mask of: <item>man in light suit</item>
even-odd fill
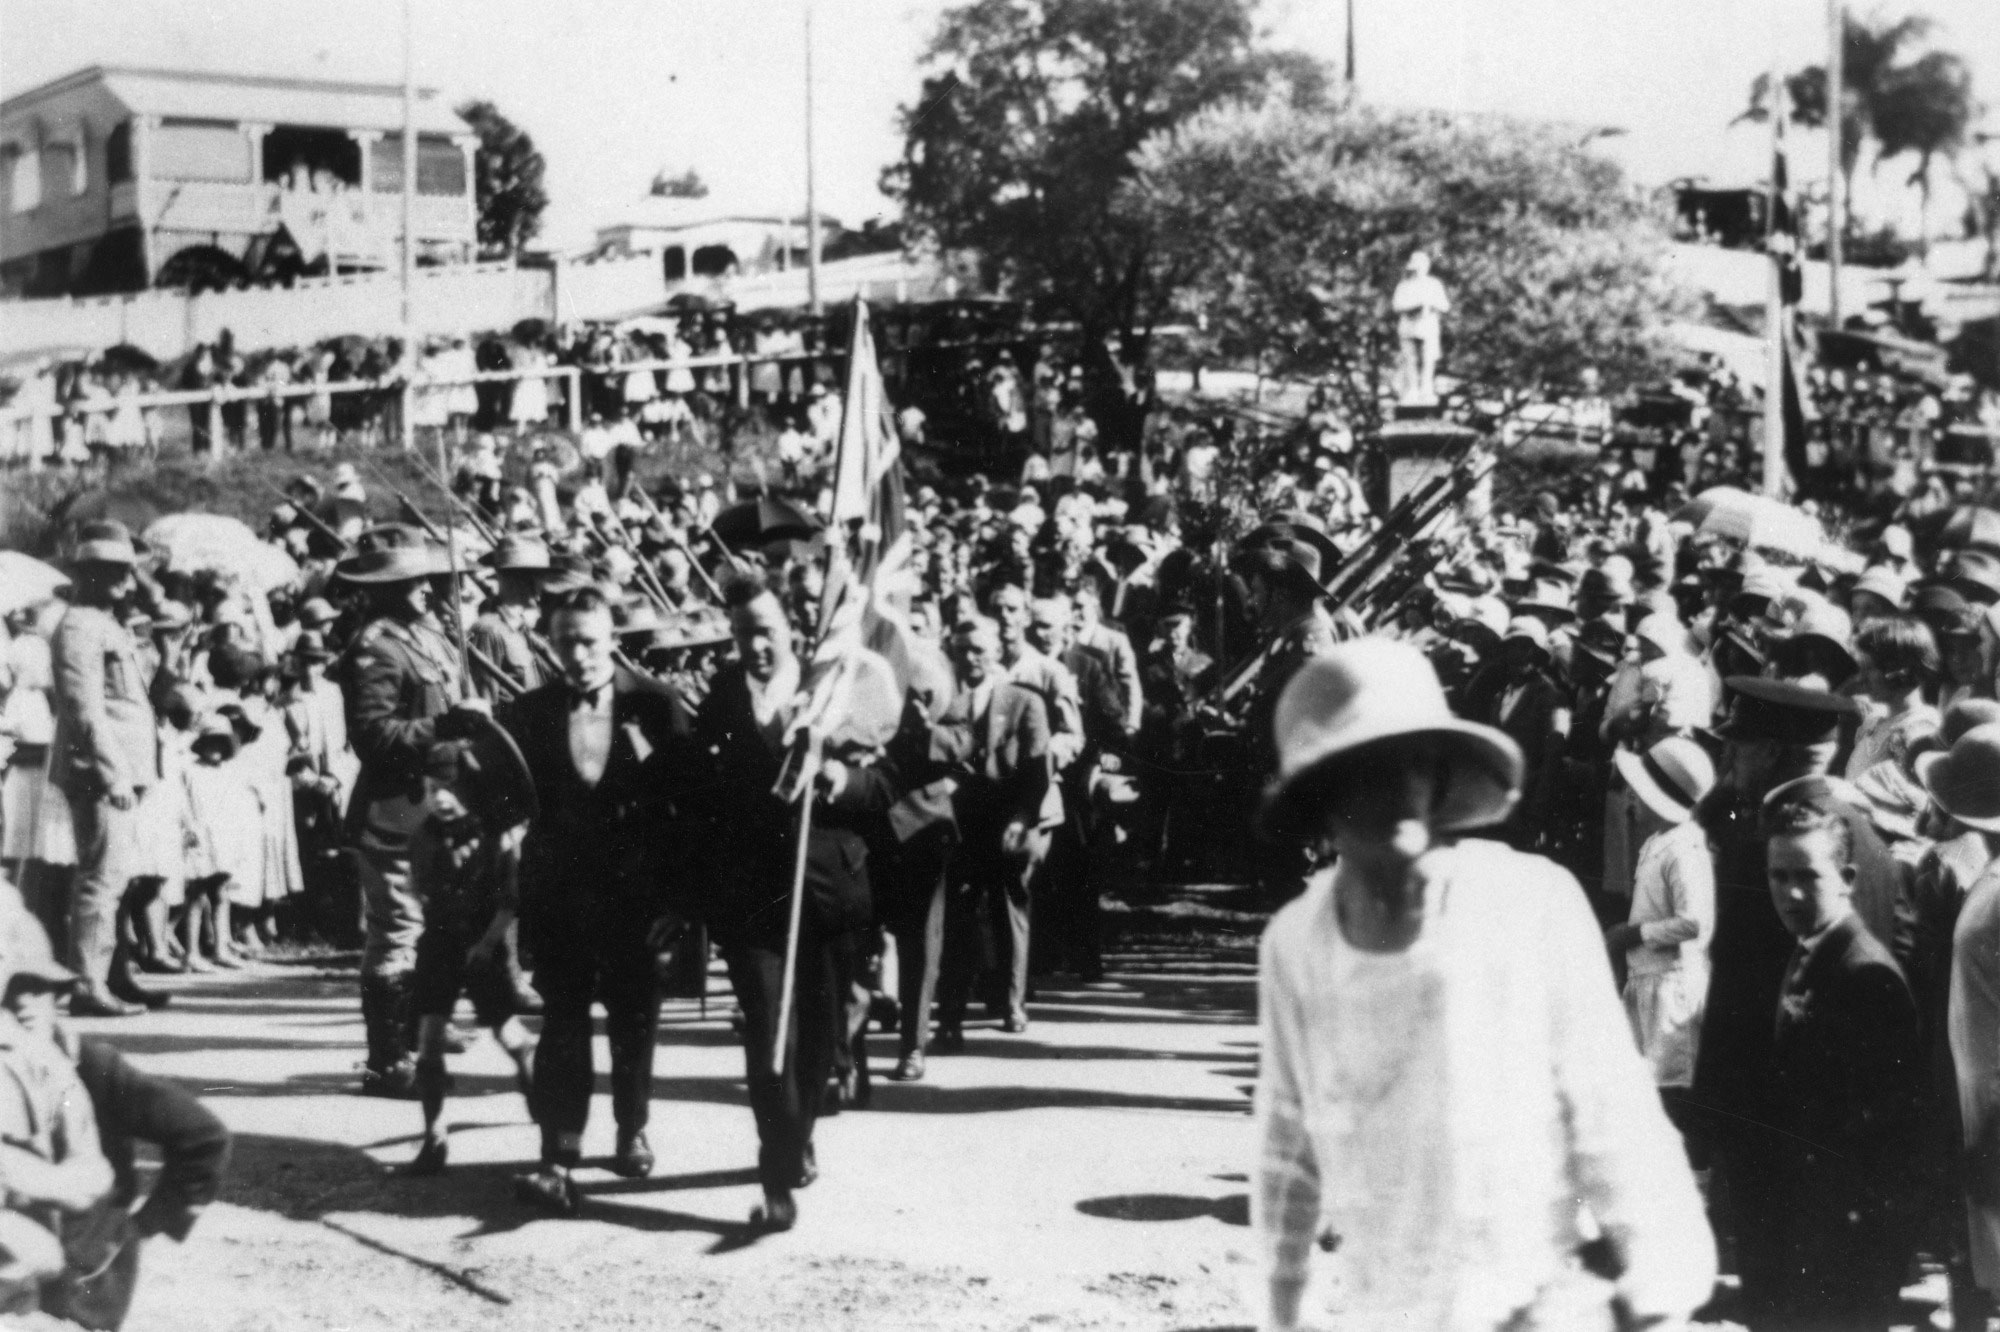
[[[144,1011],[144,1005],[119,998],[111,989],[119,904],[131,877],[138,844],[138,799],[160,779],[156,722],[148,696],[150,683],[133,639],[121,621],[122,609],[135,593],[137,553],[127,528],[115,521],[88,524],[81,530],[73,559],[71,605],[52,638],[55,720],[50,777],[70,801],[78,856],[69,910],[71,961],[80,979],[70,1002],[72,1015],[96,1017],[132,1016]]]
[[[991,620],[969,619],[955,628],[950,649],[962,686],[933,731],[932,756],[958,779],[953,805],[962,843],[951,867],[946,926],[946,959],[940,983],[939,1052],[964,1049],[963,1020],[971,987],[984,956],[982,914],[989,911],[1006,944],[1007,1032],[1024,1031],[1029,937],[1029,886],[1048,850],[1052,825],[1047,798],[1052,795],[1048,714],[1039,695],[1005,680],[999,629]]]

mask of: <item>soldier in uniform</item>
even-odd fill
[[[468,644],[475,652],[470,666],[473,692],[491,702],[541,687],[550,677],[531,640],[538,617],[542,587],[553,567],[547,546],[533,538],[509,534],[479,562],[496,571],[498,589],[491,605],[468,629]]]
[[[1331,545],[1322,534],[1306,535],[1310,528],[1277,528],[1247,552],[1243,565],[1259,640],[1265,644],[1253,671],[1245,733],[1252,786],[1257,789],[1277,769],[1273,722],[1277,701],[1287,683],[1306,662],[1332,651],[1340,637],[1326,604],[1322,579]],[[1258,881],[1274,902],[1288,900],[1302,891],[1310,864],[1303,849],[1295,843],[1266,841],[1258,847]]]
[[[137,553],[128,531],[118,522],[86,524],[74,551],[72,601],[51,643],[56,720],[49,776],[70,802],[78,860],[69,906],[69,952],[80,981],[70,1003],[75,1016],[130,1016],[145,1011],[142,1003],[130,1002],[113,992],[118,912],[139,852],[139,799],[160,777],[156,724],[148,696],[150,677],[120,613],[135,594]]]
[[[429,546],[418,529],[391,524],[364,533],[356,553],[339,566],[339,576],[365,594],[367,621],[343,659],[349,736],[361,767],[349,807],[349,842],[355,849],[363,906],[362,1004],[368,1051],[362,1090],[368,1094],[408,1097],[414,1088],[409,1039],[409,1011],[423,910],[410,884],[409,837],[426,815],[421,782],[428,750],[435,740],[460,736],[472,723],[468,715],[488,708],[482,700],[465,701],[459,661],[432,609],[432,579],[446,572],[444,553]]]

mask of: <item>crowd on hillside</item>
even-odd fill
[[[824,520],[841,405],[814,356],[723,371],[615,368],[699,345],[686,325],[582,336],[584,426],[573,449],[535,431],[520,398],[419,388],[412,408],[453,443],[451,528],[389,509],[354,469],[307,462],[261,531],[244,537],[281,558],[183,559],[172,538],[83,523],[43,595],[12,598],[0,684],[6,765],[0,859],[20,896],[0,912],[25,941],[0,953],[23,1033],[65,992],[71,1015],[135,1021],[168,999],[145,975],[237,967],[311,937],[361,946],[362,1092],[419,1100],[426,1128],[412,1171],[445,1169],[446,1021],[463,993],[513,1057],[544,1150],[515,1187],[527,1205],[570,1215],[591,1087],[591,1001],[605,1004],[621,1174],[652,1170],[646,1124],[660,995],[722,955],[738,999],[765,1200],[751,1224],[782,1231],[818,1169],[811,1125],[824,1108],[868,1103],[870,1021],[896,1033],[891,1078],[912,1082],[972,1040],[1027,1030],[1038,977],[1103,977],[1102,894],[1139,876],[1253,878],[1272,907],[1325,880],[1316,839],[1250,835],[1268,778],[1295,764],[1294,682],[1338,670],[1343,644],[1390,637],[1427,662],[1457,719],[1503,736],[1519,756],[1510,791],[1462,826],[1563,867],[1591,909],[1636,1049],[1685,1143],[1752,1326],[1811,1326],[1829,1308],[1878,1326],[1919,1253],[1947,1266],[1965,1317],[2000,1283],[1991,998],[2000,985],[2000,711],[2000,516],[1970,506],[1969,479],[1903,457],[1905,404],[1848,414],[1881,386],[1820,378],[1824,442],[1796,507],[1711,488],[1754,476],[1759,457],[1740,390],[1714,368],[1680,383],[1681,415],[1519,502],[1476,487],[1452,511],[1406,531],[1329,397],[1282,435],[1238,417],[1173,414],[1140,456],[1099,448],[1070,367],[966,351],[949,392],[989,417],[1026,464],[910,485],[893,637],[873,644],[897,686],[799,779],[790,752],[826,583]],[[777,474],[649,481],[634,461],[681,429],[679,411],[743,394],[781,426]],[[65,1240],[115,1190],[90,1163],[116,1150],[75,1119],[23,1149],[71,1173],[39,1193],[7,1174],[9,1215]],[[1258,1208],[1281,1284],[1304,1264],[1285,1206],[1309,1171],[1323,1188],[1356,1182],[1293,1133]],[[792,1027],[777,1018],[793,823],[785,782],[815,802]],[[1833,937],[1880,986],[1866,1017],[1814,1000],[1805,965]],[[30,1244],[0,1281],[11,1299],[59,1301],[80,1259]],[[37,1086],[64,1085],[89,1059],[0,1026],[0,1059],[40,1060]],[[1794,915],[1765,844],[1818,831],[1801,891],[1826,913]],[[484,343],[447,339],[423,351],[442,379],[485,357]],[[1928,421],[1990,419],[1993,396],[1951,392]],[[207,1147],[207,1174],[162,1228],[184,1234],[221,1160]],[[1352,562],[1372,559],[1394,597],[1356,598]],[[1797,1054],[1805,1030],[1846,1055],[1829,1071]],[[1330,1093],[1359,1125],[1380,1107],[1352,1086]],[[906,399],[896,425],[907,443],[925,438],[926,414]],[[1393,1227],[1356,1251],[1410,1263]],[[509,359],[552,354],[540,333],[501,345]]]

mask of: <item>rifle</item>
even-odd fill
[[[337,544],[344,552],[350,544],[341,539],[331,526],[308,506],[293,499],[272,482],[264,479],[263,484],[265,488],[289,504],[299,516],[315,529]]]
[[[422,457],[415,457],[416,461],[427,479],[438,488],[448,504],[465,517],[489,544],[497,544],[498,534],[476,507],[453,492],[437,472]]]
[[[443,543],[446,539],[443,533],[431,520],[424,516],[411,499],[370,462],[368,466],[372,476],[398,500],[402,508],[414,521],[418,523],[432,540]]]

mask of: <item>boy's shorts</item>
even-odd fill
[[[494,1027],[515,1015],[514,993],[507,964],[508,945],[504,937],[496,946],[487,966],[469,966],[465,954],[483,932],[426,927],[417,944],[413,1002],[416,1015],[448,1017],[453,1013],[462,994],[471,999],[480,1024]]]

